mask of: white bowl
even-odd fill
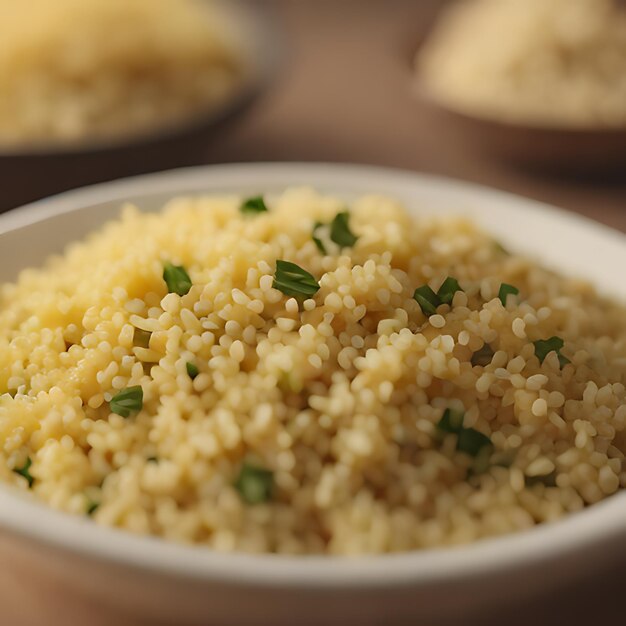
[[[136,615],[143,619],[207,625],[376,624],[427,620],[428,625],[460,615],[468,619],[477,609],[517,600],[591,574],[623,559],[626,554],[626,493],[621,492],[599,504],[554,523],[540,526],[526,532],[482,541],[465,547],[361,558],[251,556],[218,554],[199,547],[188,547],[96,526],[91,520],[61,514],[6,486],[0,486],[0,564],[11,563],[64,591],[67,603],[82,598],[120,614]],[[46,257],[116,215],[122,201],[131,200],[145,210],[156,210],[172,195],[203,192],[276,192],[288,186],[305,184],[345,197],[376,191],[402,199],[415,213],[460,214],[471,217],[495,235],[505,246],[530,254],[559,271],[591,279],[601,291],[613,293],[626,300],[623,269],[626,265],[626,236],[566,212],[500,192],[432,177],[361,166],[285,164],[206,166],[146,176],[70,192],[0,216],[0,282],[14,277],[20,268],[39,264]],[[22,600],[4,596],[3,607]]]

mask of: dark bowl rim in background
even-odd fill
[[[285,47],[285,40],[274,11],[271,7],[263,7],[253,0],[212,0],[220,12],[242,35],[245,45],[239,52],[244,70],[240,82],[229,96],[219,103],[207,105],[206,110],[200,110],[174,123],[166,125],[157,125],[135,133],[117,135],[109,139],[97,138],[66,142],[60,141],[40,142],[21,145],[4,146],[0,143],[0,164],[7,159],[25,161],[32,158],[41,159],[59,157],[74,157],[84,155],[102,155],[133,149],[149,148],[181,137],[190,136],[213,128],[242,111],[263,92],[268,89],[276,78],[283,63]]]

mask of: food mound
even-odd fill
[[[367,196],[351,202],[298,187],[276,196],[176,198],[156,214],[125,206],[122,216],[38,269],[23,270],[16,283],[0,287],[0,478],[67,512],[93,518],[97,523],[226,551],[346,554],[394,552],[463,543],[552,521],[608,497],[625,485],[626,373],[626,317],[624,308],[597,295],[587,283],[557,275],[511,252],[463,219],[419,216],[387,197]]]

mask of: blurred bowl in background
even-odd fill
[[[536,171],[587,177],[608,176],[626,172],[626,100],[622,101],[624,83],[610,78],[623,76],[623,66],[619,60],[626,54],[626,42],[621,29],[626,17],[612,0],[605,0],[596,7],[584,0],[545,5],[541,0],[499,2],[492,0],[475,0],[455,3],[442,3],[409,49],[412,92],[426,114],[446,133],[451,134],[457,141],[506,162]]]
[[[433,97],[419,80],[414,80],[413,92],[428,113],[447,132],[455,134],[459,142],[491,155],[495,158],[530,170],[584,177],[611,177],[626,173],[626,129],[592,128],[568,128],[544,127],[505,122],[472,115],[454,109]]]
[[[0,212],[30,201],[72,188],[125,176],[194,164],[206,160],[211,141],[219,133],[226,132],[232,123],[243,114],[270,85],[278,70],[283,54],[283,36],[271,9],[249,0],[223,0],[216,3],[220,13],[220,17],[237,36],[238,52],[243,71],[238,83],[231,94],[219,105],[208,103],[206,108],[176,124],[163,126],[139,133],[110,139],[86,139],[82,142],[0,147]]]

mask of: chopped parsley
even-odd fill
[[[30,468],[32,465],[32,461],[30,457],[27,457],[24,464],[21,468],[16,468],[12,471],[17,474],[20,475],[26,479],[28,483],[29,488],[31,488],[34,482],[34,477],[30,473]]]
[[[418,303],[424,315],[429,316],[435,314],[437,307],[440,303],[438,296],[427,284],[416,289],[413,297]]]
[[[189,377],[193,380],[199,375],[199,370],[197,366],[193,363],[191,362],[187,362],[186,365],[186,370]]]
[[[457,451],[465,453],[475,458],[481,455],[487,456],[492,446],[490,438],[474,428],[465,428],[463,425],[463,412],[448,408],[444,412],[436,427],[442,432],[457,435],[457,443],[456,447]]]
[[[129,417],[134,413],[140,412],[143,407],[143,390],[141,386],[133,386],[121,391],[110,400],[109,405],[112,412],[125,418]]]
[[[148,348],[150,340],[152,333],[135,327],[133,338],[133,345],[137,347]]]
[[[92,500],[88,499],[86,509],[86,513],[88,516],[92,516],[99,507],[100,505],[99,503]]]
[[[474,428],[462,428],[458,433],[457,446],[457,450],[475,457],[485,448],[492,445],[490,438]]]
[[[462,291],[457,280],[451,277],[447,277],[442,284],[437,292],[437,295],[441,303],[446,304],[451,304],[454,294],[458,291]]]
[[[167,262],[164,265],[163,278],[166,283],[169,293],[175,293],[181,296],[186,295],[190,290],[192,286],[192,282],[186,270],[183,266],[176,266],[171,263]]]
[[[235,482],[235,487],[244,501],[249,504],[258,504],[268,501],[271,497],[273,489],[273,473],[269,470],[252,465],[248,463],[244,463]]]
[[[451,304],[455,293],[458,291],[462,291],[457,280],[452,277],[447,277],[443,282],[436,294],[428,285],[424,285],[416,289],[413,297],[418,303],[424,315],[429,316],[435,314],[437,307],[443,304]]]
[[[258,195],[247,199],[240,205],[240,212],[245,215],[252,215],[261,213],[268,212],[268,208],[264,200],[263,196]]]
[[[553,336],[546,340],[538,340],[533,343],[535,347],[535,354],[541,363],[543,363],[548,354],[553,351],[556,352],[561,368],[571,362],[568,358],[561,354],[561,350],[564,346],[564,340],[557,336]]]
[[[520,290],[511,285],[506,283],[502,283],[499,290],[498,297],[504,307],[506,307],[507,297],[509,295],[518,295]]]
[[[458,433],[461,429],[463,424],[464,412],[448,408],[444,411],[443,415],[437,425],[440,430],[449,433]]]
[[[329,234],[330,240],[342,248],[355,246],[354,245],[359,238],[350,230],[349,221],[350,214],[346,210],[337,214],[329,226]],[[322,240],[318,235],[319,229],[328,226],[321,222],[316,222],[313,227],[312,238],[321,254],[328,254],[327,250]]]
[[[317,236],[319,229],[326,225],[319,221],[314,224],[312,232],[312,239],[319,251],[323,254],[327,254],[327,251],[320,237]]]
[[[472,366],[482,366],[484,367],[490,364],[492,360],[495,353],[489,344],[485,343],[482,348],[472,354],[471,361]]]
[[[273,288],[277,289],[286,295],[293,296],[297,298],[306,298],[316,294],[320,287],[314,276],[294,263],[282,260],[277,260],[273,284]]]
[[[350,229],[349,222],[349,213],[346,211],[337,214],[331,223],[330,232],[330,239],[341,247],[351,247],[357,242],[358,237],[354,235]]]

